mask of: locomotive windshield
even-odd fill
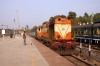
[[[67,19],[65,18],[58,18],[58,21],[65,20]]]

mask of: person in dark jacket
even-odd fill
[[[24,45],[26,45],[26,34],[24,30],[23,37],[24,41]]]

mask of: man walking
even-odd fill
[[[26,35],[25,30],[23,36],[24,41],[24,45],[26,45]]]

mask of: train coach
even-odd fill
[[[82,42],[83,43],[88,43],[89,45],[89,40],[91,40],[91,44],[95,44],[100,46],[99,43],[100,45],[100,20],[98,21],[94,21],[93,24],[88,24],[84,25],[74,26],[72,28],[72,35],[75,39],[76,37],[76,39],[79,43],[81,38]]]
[[[53,17],[52,20],[49,21],[42,25],[37,27],[37,38],[40,42],[41,41],[52,48],[57,48],[55,49],[59,48],[63,49],[64,48],[75,48],[76,41],[73,39],[72,40],[71,32],[72,34],[71,30],[72,32],[71,27],[72,27],[71,24],[71,20],[69,19],[65,16],[60,16],[58,17]]]

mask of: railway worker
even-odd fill
[[[24,41],[23,42],[25,46],[26,44],[26,32],[24,30],[23,37]]]

